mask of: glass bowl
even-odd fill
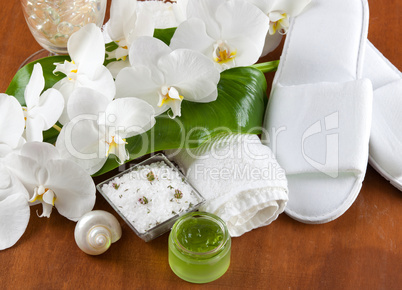
[[[169,231],[178,218],[190,212],[196,211],[205,201],[201,194],[189,183],[185,177],[163,154],[159,153],[108,179],[98,184],[97,189],[105,199],[139,237],[147,242]]]
[[[107,0],[20,0],[22,5],[25,18],[29,28],[36,41],[44,48],[50,52],[58,54],[67,54],[67,42],[70,36],[82,27],[89,23],[95,23],[99,28],[103,23],[106,10]]]

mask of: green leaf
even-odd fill
[[[153,37],[154,37],[163,41],[165,44],[170,45],[171,38],[172,38],[176,30],[176,27],[172,28],[162,29],[156,29],[155,28]]]
[[[105,44],[105,47],[106,53],[109,52],[116,50],[119,46],[118,45],[116,42],[112,41],[112,42]]]
[[[146,133],[127,139],[127,143],[126,148],[130,154],[130,160],[137,158],[146,154],[162,150],[173,149],[184,147],[196,147],[209,140],[216,135],[226,133],[242,133],[257,134],[261,133],[261,127],[267,99],[266,94],[266,82],[265,77],[259,70],[248,67],[235,68],[222,72],[220,81],[218,85],[218,100],[208,103],[198,103],[183,101],[181,109],[182,116],[171,119],[168,115],[168,113],[158,116],[155,126]],[[112,155],[107,161],[103,168],[93,176],[95,176],[103,174],[119,166],[114,157]]]
[[[258,63],[251,66],[252,67],[258,69],[262,72],[265,73],[272,72],[276,71],[279,65],[279,60],[275,60],[277,61],[263,62],[265,63]]]

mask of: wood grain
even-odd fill
[[[26,232],[15,246],[0,253],[0,288],[5,289],[184,289],[193,288],[228,289],[402,289],[402,234],[399,223],[402,219],[402,193],[392,186],[369,166],[361,192],[356,201],[346,213],[335,221],[321,225],[306,225],[295,221],[283,214],[269,226],[255,230],[233,240],[231,265],[227,273],[217,281],[204,285],[194,285],[182,281],[171,272],[167,259],[167,234],[147,244],[138,238],[120,218],[124,236],[104,254],[96,257],[86,255],[76,246],[73,235],[75,224],[60,216],[55,209],[50,219],[38,218],[36,214],[37,207],[31,208],[31,218]],[[20,64],[29,56],[40,48],[33,38],[24,20],[19,1],[2,1],[0,12],[0,66],[1,70],[0,91],[4,92]],[[369,38],[386,57],[400,69],[402,68],[401,34],[400,15],[402,4],[401,0],[369,0],[371,15]],[[114,213],[113,208],[98,194],[95,209],[102,209]],[[280,48],[264,58],[271,61],[280,57]],[[274,74],[268,74],[267,78],[269,87]],[[94,180],[99,183],[104,177]]]

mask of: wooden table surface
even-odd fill
[[[36,214],[37,207],[31,208],[31,217],[26,232],[15,246],[0,253],[0,289],[128,289],[132,288],[151,289],[203,288],[308,289],[402,289],[402,232],[399,224],[402,220],[402,193],[392,186],[369,166],[362,189],[356,201],[346,213],[335,221],[321,225],[308,225],[297,222],[283,214],[269,226],[254,230],[238,238],[233,238],[231,266],[226,274],[216,281],[203,285],[196,285],[185,282],[174,275],[168,264],[168,246],[166,234],[149,243],[142,242],[120,218],[123,230],[123,237],[104,254],[99,256],[87,256],[76,246],[73,235],[76,224],[59,215],[55,209],[50,219],[38,218]],[[20,64],[30,55],[40,49],[25,23],[19,0],[2,1],[0,12],[0,69],[0,92],[4,92]],[[380,51],[398,68],[402,69],[401,32],[400,18],[402,0],[369,0],[371,15],[369,38]],[[98,193],[95,209],[103,209],[116,215],[114,211]],[[272,60],[280,58],[280,49],[265,58]],[[269,88],[272,80],[272,74],[267,76]],[[103,179],[97,178],[96,183]]]

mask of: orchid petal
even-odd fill
[[[147,66],[139,65],[141,66],[137,66],[124,69],[119,73],[116,79],[116,98],[122,98],[133,97],[142,99],[146,101],[153,106],[157,114],[162,113],[162,110],[158,106],[159,97],[158,92],[164,81],[161,73],[154,68],[153,71]],[[157,77],[156,81],[153,77],[152,72],[155,72],[154,75],[156,74]]]
[[[86,25],[76,32],[77,33],[72,34],[68,41],[68,51],[70,55],[72,60],[78,65],[78,73],[83,73],[89,75],[93,72],[94,68],[103,64],[105,55],[105,47],[102,33],[100,29],[93,23],[91,23]]]
[[[41,64],[37,63],[38,64],[35,64],[29,81],[25,89],[25,93],[24,94],[25,100],[28,110],[35,106],[39,103],[39,97],[45,85],[45,81],[43,76],[43,72]]]
[[[43,130],[48,130],[56,123],[64,109],[64,99],[61,93],[55,89],[48,89],[40,96],[39,101],[35,107],[31,111],[28,111],[30,115],[32,113],[39,117],[43,118],[43,126],[44,124]]]
[[[32,159],[24,156],[13,154],[9,154],[4,160],[4,164],[13,176],[15,176],[22,184],[25,188],[29,196],[28,199],[29,199],[33,196],[35,187],[38,186],[37,173],[41,171],[41,166],[36,162]]]
[[[111,101],[104,95],[93,89],[84,87],[80,87],[75,89],[71,95],[67,106],[67,110],[69,118],[72,119],[80,115],[84,115],[85,114],[98,116],[101,113],[105,111],[107,106]]]
[[[132,66],[141,65],[152,66],[157,66],[157,61],[161,56],[171,53],[172,49],[160,40],[152,37],[143,36],[136,39],[132,44],[130,48],[129,56],[130,62]]]
[[[75,87],[75,82],[69,81],[68,78],[63,78],[63,79],[57,82],[53,87],[53,88],[58,90],[62,95],[64,100],[64,104],[65,104],[63,111],[59,119],[59,121],[62,125],[66,124],[69,120],[69,118],[67,112],[67,108],[68,100],[73,91]]]
[[[154,33],[155,27],[153,19],[153,14],[148,11],[142,11],[142,13],[138,13],[135,17],[131,17],[125,27],[124,33],[126,41],[130,45],[137,38],[141,36],[147,36],[152,37]]]
[[[6,249],[14,245],[18,241],[25,231],[27,227],[29,221],[30,215],[30,210],[26,196],[17,192],[12,193],[4,199],[0,200],[0,250]]]
[[[311,1],[312,0],[296,0],[298,1],[292,0],[276,0],[271,9],[271,11],[280,11],[280,12],[288,14],[290,17],[294,17],[300,14]]]
[[[57,159],[61,158],[60,154],[56,148],[52,145],[48,143],[35,142],[31,142],[24,145],[21,151],[21,156],[27,157],[33,160],[39,164],[43,166],[48,162],[51,160]]]
[[[25,134],[27,142],[32,142],[36,141],[41,142],[43,141],[43,131],[45,126],[44,121],[41,117],[37,117],[33,118],[27,118],[26,123],[26,129]]]
[[[24,115],[21,106],[17,100],[13,97],[5,94],[0,94],[0,144],[4,144],[11,149],[16,148],[19,142],[25,126]]]
[[[134,38],[129,39],[130,36],[136,28],[137,21],[138,17],[137,18],[138,13],[137,12],[133,13],[127,18],[123,21],[125,22],[123,28],[124,38],[120,39],[117,40],[125,42],[127,46],[131,45],[132,42]]]
[[[124,38],[124,34],[125,20],[135,13],[136,13],[136,9],[137,1],[129,0],[113,0],[110,9],[110,20],[108,23],[107,30],[110,37],[114,40],[119,40]]]
[[[21,137],[20,137],[19,141],[16,147],[12,148],[12,147],[6,144],[0,144],[0,158],[2,158],[11,153],[19,154],[20,151],[22,147],[26,142],[25,138]]]
[[[250,42],[248,37],[238,37],[231,40],[230,45],[236,48],[237,53],[235,59],[235,66],[248,66],[256,63],[261,55],[264,44],[264,42],[266,35],[263,35],[262,38],[263,42],[256,45]]]
[[[183,21],[187,20],[187,11],[188,1],[190,0],[177,0],[176,3],[173,4],[173,11],[178,24],[182,23]]]
[[[127,67],[130,67],[131,65],[128,59],[124,60],[115,61],[110,63],[106,66],[107,68],[110,72],[114,78],[116,78],[119,72],[123,69]]]
[[[217,96],[217,87],[220,77],[220,73],[215,67],[213,62],[202,54],[191,50],[183,49],[179,49],[166,56],[161,58],[158,63],[159,68],[163,71],[166,77],[166,84],[179,90],[179,93],[187,100],[199,102],[212,93],[215,92],[215,97],[212,99],[215,100]]]
[[[0,158],[4,157],[9,154],[13,151],[13,147],[12,149],[8,144],[0,144]]]
[[[11,177],[5,167],[0,162],[0,200],[4,199],[6,197],[2,195],[4,194],[4,191],[3,193],[4,189],[8,189],[12,183],[12,181]],[[7,197],[7,192],[6,195]]]
[[[154,119],[155,112],[152,106],[146,102],[140,99],[134,98],[124,98],[120,99],[117,99],[110,103],[106,110],[106,127],[114,127],[116,132],[118,132],[124,138],[132,137],[132,136],[143,133],[147,131],[153,127],[155,123],[155,117]]]
[[[56,148],[59,150],[62,157],[73,161],[82,167],[88,174],[93,174],[100,170],[106,161],[105,148],[106,147],[105,140],[105,133],[101,131],[97,123],[98,116],[79,116],[73,119],[63,127],[56,142]]]
[[[72,161],[68,160],[53,160],[48,162],[47,167],[49,171],[49,181],[46,185],[47,187],[52,189],[56,195],[55,206],[60,214],[71,220],[76,221],[86,213],[92,210],[95,202],[95,195],[96,191],[94,183],[92,179],[85,171]]]
[[[216,41],[207,34],[206,29],[205,23],[201,19],[193,18],[195,19],[190,19],[180,24],[176,30],[171,40],[170,47],[174,50],[180,48],[185,48],[193,50],[198,51],[205,55],[212,55],[213,49],[213,45]]]
[[[91,78],[87,75],[83,74],[78,74],[76,82],[76,87],[86,87],[91,88],[101,93],[106,96],[111,101],[115,96],[116,90],[114,81],[113,77],[107,68],[103,66],[92,67],[93,72]]]
[[[246,0],[251,3],[260,9],[263,13],[267,15],[271,12],[274,10],[272,9],[275,4],[276,1],[277,3],[277,0]]]
[[[220,17],[217,13],[217,7],[218,7],[226,3],[226,0],[189,0],[187,7],[187,16],[190,20],[190,18],[198,18],[203,20],[206,25],[207,33],[209,35],[214,39],[220,39],[220,32],[221,28],[219,24],[216,19]]]
[[[108,32],[109,28],[108,27],[110,23],[109,22],[109,21],[105,23],[102,27],[102,31],[104,39],[105,44],[107,44],[113,42],[113,41],[110,36]]]
[[[0,201],[4,199],[10,195],[11,194],[17,193],[17,192],[24,195],[28,201],[29,195],[27,191],[19,179],[14,175],[6,168],[4,164],[0,163]]]
[[[144,21],[148,19],[155,23],[155,28],[164,29],[164,28],[177,27],[178,23],[174,12],[174,8],[177,4],[173,3],[157,1],[140,1],[137,5],[138,17],[144,16]]]

